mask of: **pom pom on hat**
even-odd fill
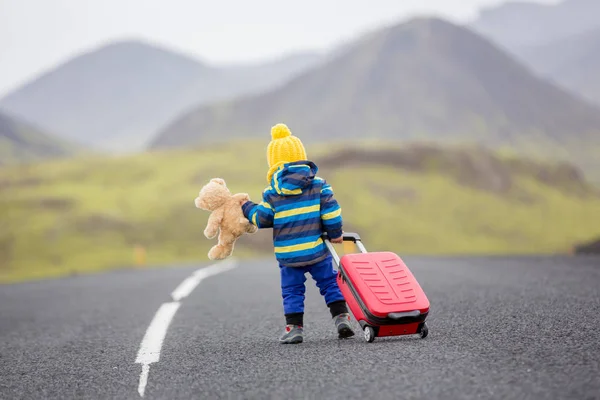
[[[291,136],[291,132],[287,126],[288,125],[282,124],[284,123],[279,123],[271,128],[271,134],[272,140],[281,139],[285,138],[286,137]]]

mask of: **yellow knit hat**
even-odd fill
[[[284,124],[280,123],[271,128],[271,133],[272,139],[267,148],[267,156],[269,168],[269,171],[267,175],[267,181],[270,182],[273,174],[277,169],[280,166],[286,163],[305,160],[307,159],[306,151],[300,139],[292,134],[288,127]]]

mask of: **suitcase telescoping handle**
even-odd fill
[[[343,241],[350,241],[354,242],[362,253],[367,253],[367,251],[363,244],[361,239],[358,233],[348,232],[344,232],[342,238],[343,236]],[[333,245],[330,241],[327,233],[323,233],[322,237],[337,266],[341,265],[340,264],[340,258],[335,249]]]

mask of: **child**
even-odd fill
[[[354,336],[346,303],[336,281],[337,271],[333,269],[332,259],[321,237],[324,230],[333,243],[340,243],[342,239],[342,226],[341,209],[334,197],[331,186],[323,179],[316,176],[318,168],[313,162],[307,160],[306,151],[300,139],[292,135],[287,126],[283,124],[278,124],[271,128],[272,141],[268,145],[267,153],[269,169],[267,176],[268,186],[263,193],[262,203],[258,204],[249,201],[242,204],[243,213],[248,220],[259,228],[273,228],[274,251],[280,270],[281,286],[286,327],[279,341],[285,344],[301,343],[303,339],[303,322],[306,273],[310,273],[320,291],[330,311],[340,338],[346,338]]]

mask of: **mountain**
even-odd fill
[[[274,86],[312,65],[319,57],[315,54],[292,55],[262,65],[217,67],[205,64],[173,51],[140,41],[120,41],[89,51],[70,60],[23,86],[0,100],[0,108],[64,137],[99,148],[116,151],[136,150],[142,148],[161,126],[191,107],[208,102],[258,91]]]
[[[237,79],[248,88],[247,91],[257,91],[270,89],[280,83],[286,82],[290,78],[300,74],[318,65],[323,60],[328,56],[319,52],[305,51],[304,52],[292,53],[286,54],[275,59],[251,64],[227,65],[220,67],[221,71],[232,79]]]
[[[0,112],[0,166],[23,162],[38,161],[71,155],[76,151],[76,147],[54,138],[49,135],[26,123],[20,121]]]
[[[600,105],[600,0],[567,0],[554,5],[545,5],[533,3],[508,3],[483,10],[477,20],[470,24],[471,28],[494,41],[511,53],[538,75],[555,83],[590,102]]]
[[[600,136],[600,110],[535,76],[525,68],[485,39],[464,28],[436,18],[419,18],[383,30],[356,43],[334,59],[292,80],[282,87],[264,94],[202,107],[184,115],[166,128],[151,145],[155,148],[178,147],[239,138],[258,137],[267,141],[270,126],[278,122],[286,122],[295,133],[308,141],[367,139],[429,139],[441,142],[473,141],[492,146],[510,147],[546,156],[563,153],[573,156]]]
[[[583,97],[590,102],[600,105],[600,27],[587,32],[551,42],[547,44],[516,49],[514,51],[519,58],[541,76],[549,79],[559,84],[563,87]]]
[[[477,32],[484,35],[508,49],[514,49],[547,44],[557,40],[587,32],[596,28],[600,28],[600,2],[596,0],[565,0],[556,4],[545,4],[517,1],[508,2],[503,4],[482,9],[476,19],[470,23],[469,27]]]

